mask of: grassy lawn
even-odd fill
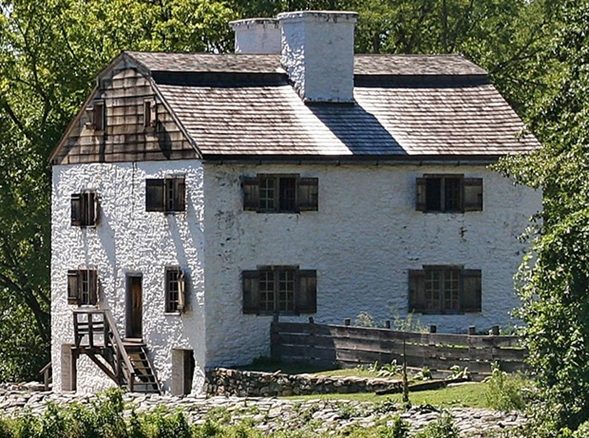
[[[409,394],[411,403],[416,405],[429,404],[434,406],[447,407],[470,407],[487,408],[486,395],[486,383],[468,383],[438,390],[414,392]],[[355,394],[333,394],[283,397],[284,399],[299,400],[313,400],[317,399],[328,400],[352,400],[372,402],[381,402],[387,400],[391,400],[395,402],[401,402],[402,396],[398,394],[378,396],[373,393],[357,393]]]

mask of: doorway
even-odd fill
[[[127,274],[127,282],[126,317],[126,338],[131,338],[142,339],[142,318],[143,314],[142,303],[142,276],[139,274]]]

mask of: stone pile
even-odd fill
[[[321,376],[310,374],[299,374],[295,375],[280,373],[273,373],[220,368],[216,368],[207,371],[205,393],[213,395],[219,395],[252,396],[256,397],[304,395],[338,393],[349,393],[387,391],[391,393],[402,391],[402,382],[398,380],[354,377],[339,377]]]
[[[245,420],[251,421],[257,429],[267,432],[301,430],[312,432],[327,432],[356,427],[369,427],[374,425],[390,423],[395,416],[399,416],[409,422],[413,430],[420,430],[440,415],[440,411],[430,406],[416,407],[406,410],[399,405],[389,401],[374,403],[370,402],[323,400],[297,400],[268,398],[210,397],[190,395],[183,397],[136,394],[127,394],[123,396],[128,411],[145,412],[163,406],[171,411],[182,410],[194,423],[201,424],[208,419],[217,420],[226,424],[236,424]],[[522,425],[527,420],[519,413],[503,413],[483,409],[461,408],[453,408],[448,410],[455,420],[464,437],[482,438],[491,436],[496,432]],[[49,402],[60,404],[78,402],[85,404],[97,400],[95,395],[64,394],[6,389],[0,389],[0,411],[5,415],[14,415],[22,413],[26,410],[41,414]]]

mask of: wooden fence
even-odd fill
[[[347,367],[377,362],[389,363],[395,360],[401,365],[404,351],[408,367],[427,367],[433,370],[447,370],[456,364],[462,368],[467,367],[470,372],[481,375],[490,374],[492,362],[497,362],[502,370],[510,372],[524,369],[525,349],[521,347],[519,336],[471,335],[435,333],[401,332],[388,329],[359,327],[343,325],[326,325],[310,323],[295,323],[273,322],[271,327],[272,351],[273,358],[287,362],[305,362],[319,365],[338,364]]]

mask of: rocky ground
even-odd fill
[[[318,432],[327,432],[357,426],[366,427],[378,424],[385,424],[398,415],[409,422],[414,430],[420,429],[440,415],[441,411],[430,406],[415,406],[407,410],[391,402],[372,403],[355,401],[315,400],[298,401],[273,398],[260,398],[185,396],[125,394],[124,399],[128,406],[138,412],[148,411],[162,405],[173,411],[179,409],[184,410],[193,422],[202,423],[208,418],[234,424],[249,418],[257,428],[265,431],[292,430],[304,428]],[[526,420],[520,413],[503,413],[484,409],[464,408],[452,408],[448,410],[455,419],[457,425],[465,437],[488,437],[499,431],[523,424]],[[57,394],[18,387],[0,387],[0,411],[7,415],[15,415],[28,410],[34,413],[41,413],[49,402],[58,403],[91,402],[96,396],[69,394]]]

